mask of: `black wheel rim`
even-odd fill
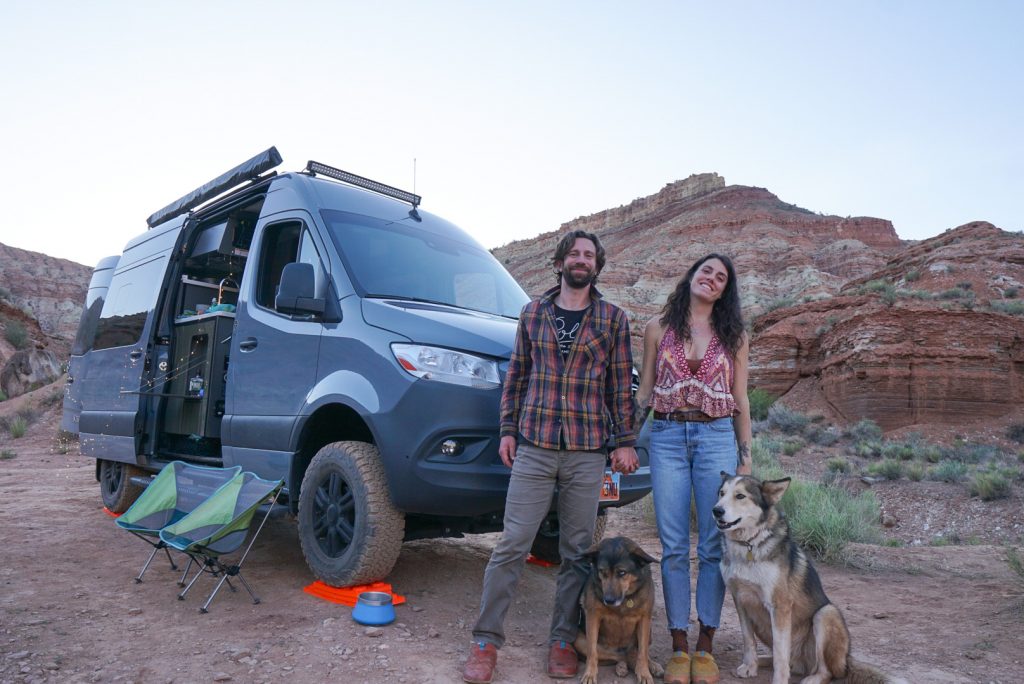
[[[336,558],[344,554],[353,541],[356,515],[354,494],[347,480],[339,472],[332,472],[317,488],[314,498],[313,513],[314,533],[318,546],[328,557]]]
[[[124,472],[123,464],[116,462],[106,462],[101,470],[101,481],[105,492],[112,494],[117,492],[120,488]]]

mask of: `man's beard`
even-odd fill
[[[575,272],[569,269],[564,269],[562,272],[563,281],[570,287],[576,289],[583,289],[592,284],[597,277],[597,273],[588,269],[584,272]]]

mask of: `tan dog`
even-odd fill
[[[755,637],[772,648],[773,684],[788,684],[791,671],[805,676],[800,684],[824,684],[840,677],[848,684],[895,684],[903,682],[850,657],[850,636],[841,612],[825,595],[819,577],[810,561],[790,537],[788,524],[777,505],[790,484],[790,478],[762,482],[750,476],[733,477],[723,471],[719,496],[713,514],[726,542],[721,564],[722,574],[733,598],[739,618],[743,639],[743,661],[736,671],[738,678],[756,677],[758,666]]]
[[[582,593],[582,603],[585,614],[585,631],[580,632],[574,644],[575,648],[586,660],[586,668],[580,680],[581,684],[596,684],[599,662],[616,662],[616,676],[625,677],[629,669],[633,669],[639,684],[653,684],[653,677],[663,675],[663,667],[650,659],[651,623],[654,601],[654,590],[649,564],[656,561],[633,541],[623,536],[603,540],[583,554],[591,562],[591,573]]]

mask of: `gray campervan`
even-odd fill
[[[315,162],[296,173],[275,174],[281,158],[273,147],[148,217],[149,229],[128,243],[121,256],[103,259],[94,271],[70,363],[62,428],[80,435],[81,453],[94,458],[103,502],[114,513],[127,509],[158,470],[175,459],[209,466],[240,466],[265,478],[286,480],[285,496],[297,518],[300,544],[313,574],[335,586],[362,583],[385,577],[397,559],[402,540],[500,530],[509,473],[497,456],[498,405],[519,313],[528,296],[491,254],[455,225],[419,209],[419,196]],[[634,501],[649,492],[647,453],[640,448],[641,470],[621,480],[619,506]],[[557,521],[552,513],[537,539],[535,553],[549,557],[557,553]]]

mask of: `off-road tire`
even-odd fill
[[[546,518],[536,536],[531,547],[530,553],[536,558],[543,561],[558,564],[562,563],[559,551],[559,530],[557,517]],[[603,538],[607,524],[607,518],[608,508],[599,512],[596,520],[593,541],[596,545]]]
[[[318,579],[332,586],[350,586],[370,583],[384,578],[390,573],[399,555],[404,535],[404,515],[392,505],[382,464],[377,447],[364,442],[342,441],[325,445],[313,458],[303,478],[298,505],[298,534],[303,554],[309,567]]]
[[[99,478],[101,498],[105,507],[113,513],[123,513],[137,500],[145,488],[130,481],[132,477],[145,475],[145,472],[136,466],[120,462],[105,460],[99,460]]]

